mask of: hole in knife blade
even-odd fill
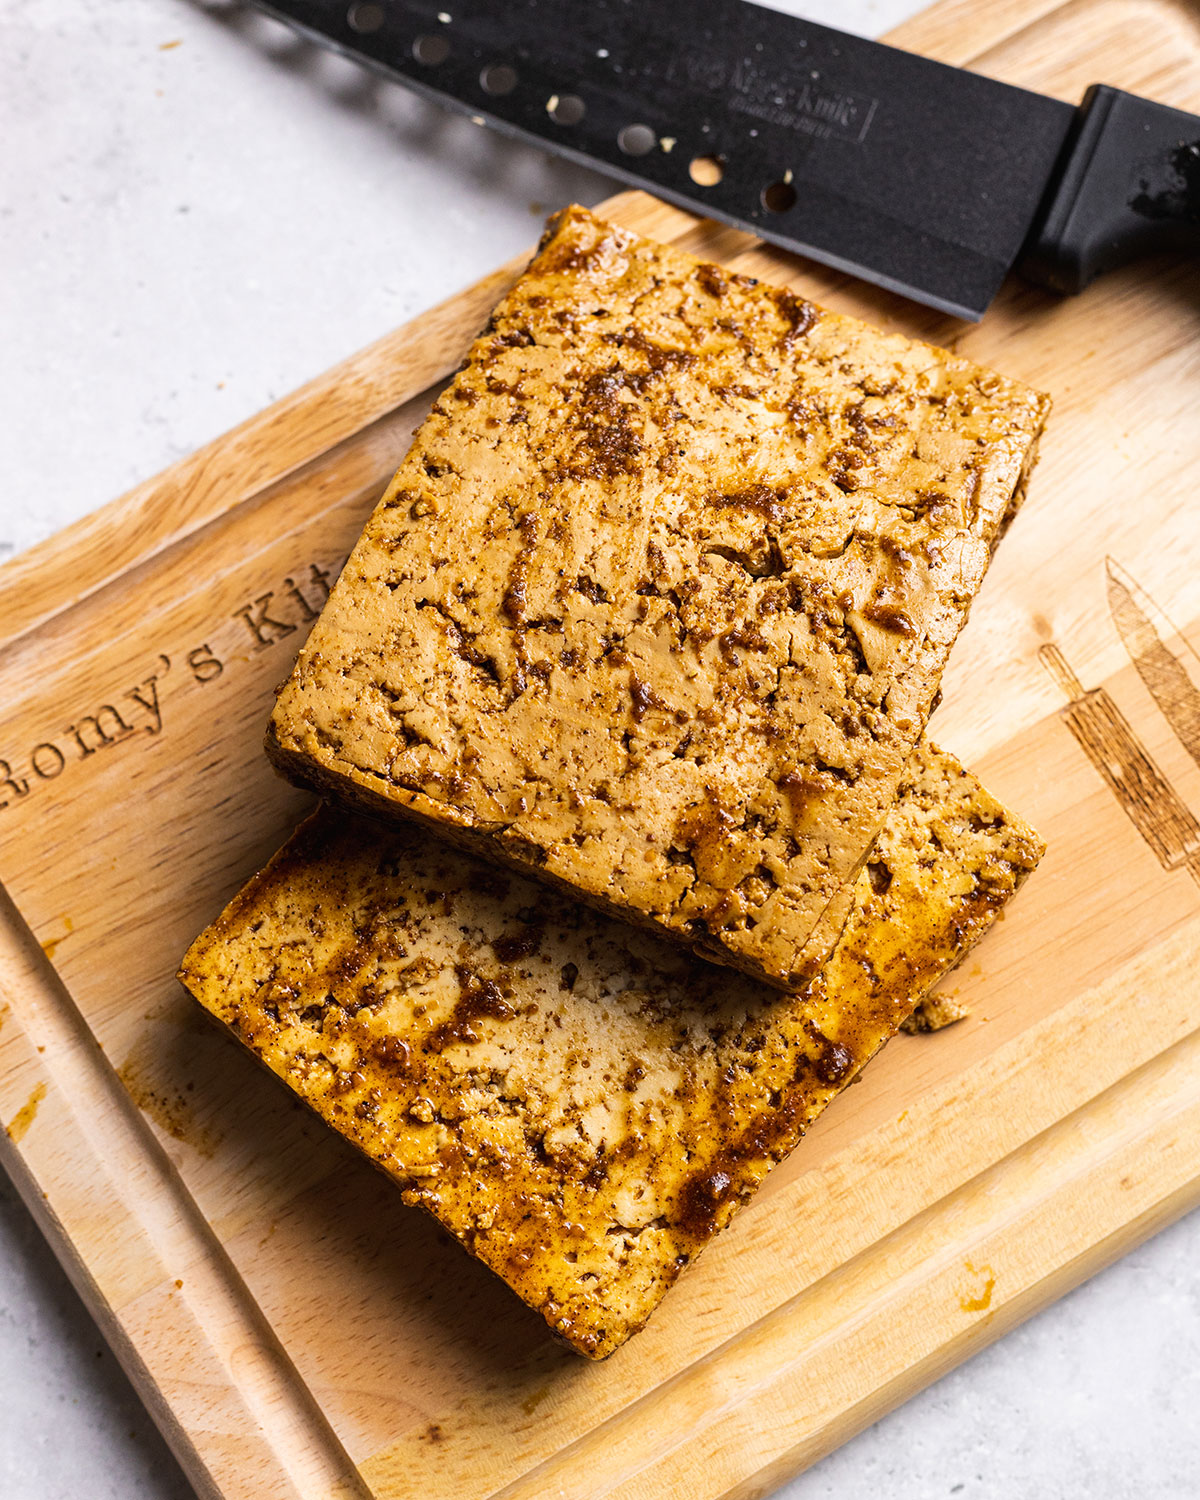
[[[625,154],[633,156],[642,156],[654,149],[657,139],[655,132],[649,127],[643,124],[630,124],[622,128],[617,137],[618,146]]]
[[[383,6],[375,3],[364,3],[364,0],[359,0],[359,3],[350,5],[347,15],[347,21],[352,30],[361,34],[368,34],[378,31],[383,26],[385,18]]]
[[[693,158],[688,169],[691,180],[699,186],[710,187],[720,183],[724,174],[724,159],[718,156],[706,155]]]
[[[517,86],[518,76],[514,68],[506,64],[489,64],[482,69],[480,76],[480,84],[484,91],[493,96],[501,96],[509,94]]]
[[[561,95],[553,95],[547,102],[547,111],[556,123],[566,126],[577,125],[586,115],[586,103],[579,97],[571,94]]]
[[[412,45],[412,55],[417,62],[425,66],[435,66],[446,60],[450,51],[450,43],[444,36],[427,34],[416,37]]]
[[[796,189],[792,183],[781,179],[766,185],[761,191],[760,200],[764,208],[773,213],[784,213],[795,205],[797,198]]]

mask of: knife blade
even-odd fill
[[[1111,615],[1135,669],[1184,748],[1200,765],[1200,693],[1180,658],[1168,649],[1164,638],[1179,634],[1163,617],[1165,629],[1161,630],[1153,617],[1162,613],[1130,575],[1110,557],[1106,559],[1107,595]]]
[[[585,7],[572,0],[259,0],[260,8],[316,39],[483,123],[610,174],[683,206],[957,316],[977,321],[1014,264],[1060,291],[1078,290],[1101,270],[1161,245],[1200,244],[1200,117],[1097,85],[1078,107],[740,0],[590,0]]]

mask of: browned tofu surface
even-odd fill
[[[902,1028],[907,1034],[914,1035],[936,1032],[967,1018],[970,1013],[954,996],[938,992],[926,997],[903,1022]]]
[[[267,748],[285,774],[379,814],[419,816],[484,853],[564,885],[605,911],[661,927],[707,956],[783,986],[808,978],[828,951],[841,923],[816,924],[869,850],[929,712],[941,673],[1025,472],[1048,405],[1045,397],[950,354],[867,326],[605,223],[578,208],[565,211],[429,416],[348,562],[273,712]]]
[[[852,914],[822,973],[792,995],[702,962],[653,933],[612,920],[523,878],[504,874],[404,823],[387,829],[328,808],[315,813],[189,949],[180,976],[199,1000],[302,1098],[400,1184],[406,1201],[426,1209],[582,1354],[603,1358],[639,1329],[678,1275],[796,1143],[809,1123],[902,1022],[934,981],[959,961],[1042,854],[1042,843],[949,756],[922,744],[866,869],[856,879]]]

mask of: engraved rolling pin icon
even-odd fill
[[[1056,645],[1047,644],[1038,651],[1042,664],[1070,701],[1060,714],[1138,831],[1167,871],[1185,866],[1200,885],[1200,825],[1151,758],[1111,696],[1103,687],[1086,691]]]

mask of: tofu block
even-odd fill
[[[1026,473],[1048,405],[1045,397],[945,352],[865,325],[570,209],[553,220],[539,252],[437,402],[366,528],[275,705],[267,750],[283,774],[377,815],[416,817],[490,857],[562,886],[609,913],[659,927],[707,957],[787,988],[810,976],[828,952],[850,903],[816,924],[867,855],[930,710],[944,665]]]
[[[313,1108],[544,1317],[554,1333],[581,1354],[602,1359],[640,1329],[673,1282],[941,976],[961,959],[1041,856],[1042,842],[948,755],[922,743],[870,860],[855,882],[852,913],[823,971],[804,989],[790,994],[699,961],[677,945],[470,857],[411,823],[384,828],[327,806],[316,812],[188,950],[179,976],[205,1008]]]

